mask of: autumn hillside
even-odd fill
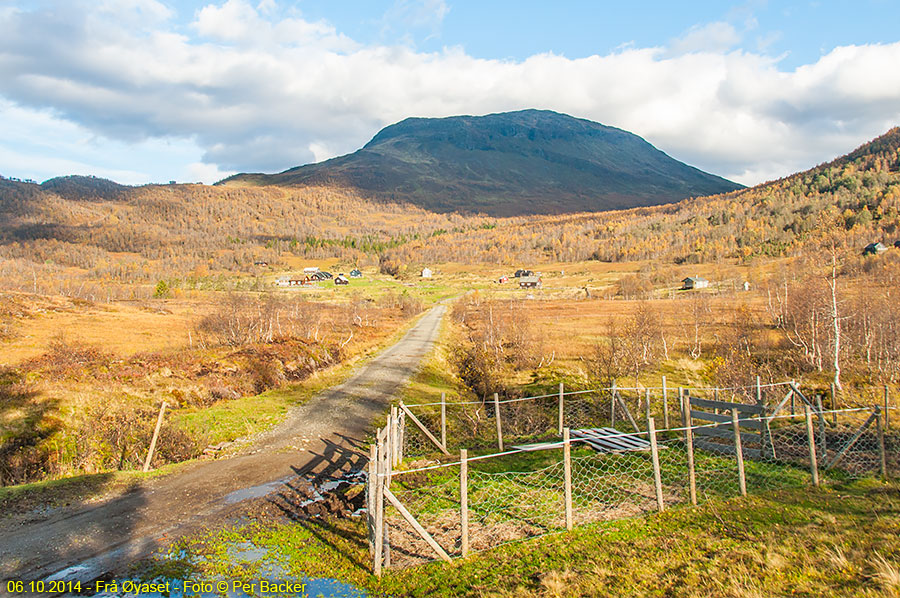
[[[545,261],[566,262],[594,259],[603,261],[660,260],[676,263],[700,263],[725,259],[791,255],[828,233],[836,233],[838,242],[859,250],[869,243],[879,241],[888,246],[900,238],[900,128],[893,128],[886,134],[833,161],[807,171],[741,191],[688,200],[669,205],[595,214],[539,217],[516,221],[499,221],[496,227],[443,236],[438,242],[423,238],[388,251],[392,259],[401,262],[415,256],[437,262],[540,263]]]

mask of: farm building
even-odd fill
[[[519,284],[520,288],[540,288],[542,285],[542,280],[540,276],[529,275],[531,276],[519,276]]]
[[[362,278],[362,274],[360,270],[356,269],[353,269],[348,275],[352,278]]]
[[[320,271],[318,267],[307,267],[305,268],[304,269],[304,274],[308,275],[312,275]]]
[[[530,270],[523,269],[519,269],[515,272],[514,276],[515,278],[528,277],[534,276],[534,272]]]
[[[879,242],[869,243],[863,250],[863,255],[877,255],[887,251],[887,247]]]
[[[421,277],[424,278],[431,278],[433,274],[432,270],[426,267],[422,269],[421,273]]]
[[[707,288],[709,285],[709,281],[701,277],[688,277],[682,280],[683,285],[682,288],[684,290]]]
[[[264,267],[268,267],[268,263],[265,261],[255,261],[254,264],[255,266]]]
[[[349,279],[345,277],[343,273],[342,273],[335,277],[334,280],[334,284],[337,285],[348,285],[349,283]]]
[[[896,248],[900,248],[900,240],[894,242],[894,247]]]
[[[504,275],[505,276],[501,276],[498,280],[498,283],[502,284],[508,282],[508,277]]]

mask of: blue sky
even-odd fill
[[[356,150],[382,127],[406,117],[486,113],[525,108],[547,108],[631,130],[678,159],[749,185],[787,174],[835,157],[900,123],[900,3],[886,0],[847,2],[564,2],[417,0],[319,2],[266,0],[67,0],[0,0],[0,175],[41,180],[68,173],[98,175],[133,184],[171,180],[211,182],[236,171],[274,171]]]

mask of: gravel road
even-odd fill
[[[240,518],[244,501],[276,492],[284,483],[298,476],[334,476],[363,467],[366,461],[363,439],[371,429],[373,419],[383,413],[434,344],[447,306],[439,305],[431,309],[401,340],[375,357],[344,383],[328,390],[292,410],[284,422],[263,435],[235,457],[192,464],[175,474],[147,481],[126,494],[98,504],[54,510],[46,514],[0,519],[0,579],[60,579],[89,581],[118,571],[169,541],[192,530]]]

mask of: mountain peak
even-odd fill
[[[732,191],[741,186],[676,161],[636,135],[623,130],[552,111],[532,109],[478,116],[456,116],[441,118],[408,118],[382,129],[361,150],[320,163],[293,168],[277,175],[235,175],[220,184],[273,185],[336,184],[353,188],[377,198],[408,202],[437,211],[473,211],[496,215],[598,211],[668,203],[689,197]]]

